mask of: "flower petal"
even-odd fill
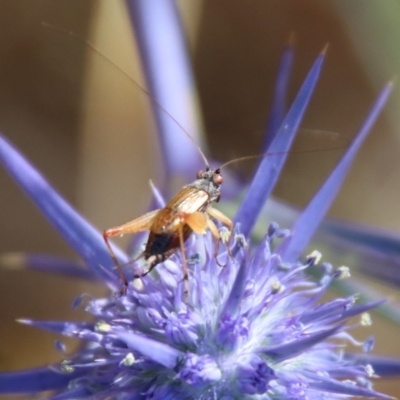
[[[66,387],[70,381],[81,376],[86,375],[89,368],[83,368],[70,373],[59,373],[48,367],[43,367],[43,368],[7,373],[0,373],[0,394],[4,394],[11,393],[15,394],[20,393],[26,393],[60,389]]]
[[[85,269],[85,267],[64,258],[52,256],[44,254],[7,253],[0,255],[0,267],[5,269],[18,270],[24,269],[45,272],[90,281],[94,281],[98,279],[98,276],[94,274],[91,270]]]
[[[398,232],[388,230],[357,223],[345,221],[341,221],[333,219],[328,219],[323,226],[323,230],[330,233],[343,238],[352,243],[366,246],[366,247],[375,249],[385,253],[391,256],[400,256],[400,237]]]
[[[51,321],[36,321],[29,319],[18,319],[17,322],[27,325],[33,326],[41,329],[61,334],[68,336],[76,336],[80,332],[84,330],[93,329],[93,323],[83,323],[85,322],[77,323],[73,322]]]
[[[327,220],[323,225],[321,235],[329,244],[333,254],[339,254],[346,258],[349,255],[356,258],[355,266],[363,273],[380,280],[387,284],[400,287],[400,276],[398,272],[400,267],[400,238],[397,232],[393,232],[364,225],[342,222],[331,220]]]
[[[260,351],[264,354],[272,358],[276,362],[291,358],[305,351],[316,344],[329,337],[335,334],[343,326],[335,326],[335,327],[307,335],[301,338],[290,342],[275,346],[265,347]]]
[[[262,149],[266,153],[276,135],[284,119],[284,116],[286,112],[285,106],[287,93],[287,89],[291,73],[293,63],[294,53],[293,39],[291,35],[289,44],[284,50],[282,56],[274,91],[274,95],[268,123],[267,130]]]
[[[373,288],[369,285],[364,283],[359,280],[353,279],[347,279],[343,280],[333,280],[332,288],[339,292],[348,295],[354,295],[354,293],[358,293],[361,301],[378,301],[385,297],[386,294],[378,290]],[[387,319],[400,325],[400,303],[397,302],[391,299],[391,300],[381,304],[376,310],[379,314],[383,316]]]
[[[386,302],[386,299],[382,299],[375,301],[361,304],[354,306],[348,310],[347,310],[338,318],[342,319],[346,319],[360,314],[370,310],[379,306]]]
[[[295,234],[283,240],[277,250],[284,260],[288,262],[292,262],[298,259],[304,249],[311,239],[334,199],[360,146],[372,127],[378,117],[390,94],[393,86],[392,81],[384,87],[367,118],[350,146],[334,170],[308,205],[296,222],[292,229]]]
[[[155,7],[153,2],[128,0],[127,4],[130,16],[135,32],[147,82],[152,98],[153,109],[156,118],[165,161],[165,169],[168,176],[179,176],[191,179],[194,172],[204,167],[204,163],[194,143],[197,142],[203,149],[205,148],[199,126],[198,113],[198,104],[195,93],[195,85],[191,71],[181,23],[176,5],[173,0],[166,0],[158,3]],[[177,143],[186,151],[177,151]],[[193,140],[189,138],[188,133]]]
[[[324,58],[326,52],[322,52],[315,62],[305,80],[294,102],[269,148],[271,155],[264,157],[260,164],[249,188],[243,200],[235,217],[235,223],[241,223],[241,231],[245,236],[249,235],[257,219],[259,214],[272,190],[277,180],[287,156],[295,134],[303,116],[317,82]]]
[[[112,261],[101,234],[72,208],[50,185],[28,161],[0,134],[0,160],[9,173],[36,205],[51,223],[63,236],[68,243],[83,259],[93,271],[96,274],[104,279],[110,284],[116,285],[117,277],[114,282],[110,282],[109,275],[104,272],[103,268],[107,268],[116,276],[113,270],[114,263]],[[125,254],[116,249],[115,251],[122,264],[128,261]]]
[[[343,264],[344,260],[355,259],[352,268],[356,268],[362,272],[379,279],[385,283],[400,286],[398,271],[400,267],[400,238],[397,232],[347,221],[326,218],[321,224],[315,236],[315,248],[328,247],[331,262],[337,264]],[[264,221],[278,221],[281,226],[292,226],[300,214],[298,209],[270,196],[260,219]],[[265,223],[255,226],[253,237],[260,241],[265,232]]]
[[[128,347],[139,352],[143,355],[164,366],[170,369],[174,368],[178,362],[185,355],[181,351],[177,350],[166,344],[152,339],[147,338],[141,335],[123,330],[114,329],[113,331],[119,339],[126,343]]]
[[[247,282],[246,278],[247,274],[247,264],[244,260],[240,265],[233,284],[231,288],[228,296],[224,306],[221,311],[220,315],[218,319],[223,320],[228,316],[235,316],[239,309],[239,305],[241,301]],[[225,266],[228,268],[234,266]]]
[[[382,377],[388,377],[398,375],[400,374],[400,359],[396,358],[377,356],[361,353],[363,354],[346,354],[345,358],[354,362],[358,365],[372,365],[373,369],[376,374]]]
[[[357,396],[371,398],[376,398],[393,399],[393,397],[385,395],[381,393],[358,386],[356,384],[352,383],[341,382],[333,379],[329,379],[315,374],[315,381],[309,383],[309,387],[322,391],[332,393],[342,394],[350,396]]]

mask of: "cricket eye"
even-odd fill
[[[197,179],[201,179],[203,176],[204,172],[205,171],[201,170],[197,172]]]
[[[213,183],[216,185],[221,185],[223,181],[223,177],[220,175],[214,175],[213,178]]]

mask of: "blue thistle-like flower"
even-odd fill
[[[226,265],[220,268],[214,255],[214,245],[210,232],[203,236],[192,235],[185,244],[189,267],[189,293],[186,299],[182,270],[182,255],[178,252],[140,280],[131,281],[136,264],[127,272],[130,282],[126,296],[95,299],[85,294],[77,298],[73,307],[84,305],[86,311],[93,316],[93,322],[56,322],[25,319],[20,322],[85,341],[83,348],[57,365],[27,371],[0,374],[0,393],[35,393],[46,390],[58,392],[50,399],[114,399],[119,400],[152,399],[294,399],[340,399],[356,396],[388,398],[373,390],[370,379],[377,373],[393,374],[400,363],[367,355],[373,349],[373,339],[369,338],[363,343],[357,342],[348,331],[353,327],[345,324],[350,317],[360,316],[359,326],[371,324],[367,311],[381,303],[377,300],[357,305],[357,295],[324,302],[320,299],[332,283],[349,275],[346,267],[335,268],[327,264],[319,264],[321,255],[314,251],[303,261],[298,261],[334,198],[357,151],[380,112],[391,90],[391,83],[385,87],[353,142],[335,169],[289,232],[272,222],[264,238],[257,247],[248,242],[254,224],[277,179],[289,148],[314,89],[324,58],[322,53],[317,59],[285,118],[278,117],[270,125],[269,150],[277,155],[264,158],[234,219],[236,223],[232,259],[224,248],[217,256]],[[102,280],[113,293],[121,287],[101,234],[82,218],[4,138],[0,136],[0,160],[8,171],[86,263],[88,270],[83,270],[71,262],[43,256],[26,256],[23,261],[28,268],[44,269],[85,279]],[[177,142],[174,122],[156,106],[169,175],[187,173],[187,165],[197,166],[199,157],[193,150],[177,155],[173,149]],[[157,65],[154,59],[160,52],[144,44],[154,32],[149,21],[151,1],[127,1],[142,45],[145,63]],[[170,1],[159,2],[164,8],[157,25],[169,20]],[[346,344],[361,346],[363,355],[345,354]],[[115,253],[121,264],[127,263],[129,256],[115,247]],[[158,81],[151,85],[157,99],[161,91]],[[308,269],[317,269],[318,278],[311,278]],[[171,32],[176,34],[178,24],[172,22]],[[288,76],[285,72],[280,78],[281,87]],[[282,92],[276,108],[282,110]],[[57,348],[65,352],[64,344],[57,342]],[[285,71],[292,57],[287,57]],[[176,102],[178,108],[185,102]],[[158,33],[157,38],[167,37]]]
[[[225,267],[221,268],[216,261],[211,233],[200,237],[192,235],[186,244],[190,267],[189,294],[185,299],[181,255],[177,253],[156,268],[154,273],[130,283],[126,296],[95,299],[82,295],[74,304],[75,308],[86,299],[85,310],[95,318],[93,323],[54,322],[26,320],[20,322],[84,340],[87,344],[81,351],[68,357],[58,365],[22,373],[0,374],[0,392],[31,392],[49,389],[61,391],[51,399],[252,399],[330,399],[356,396],[387,397],[372,390],[369,378],[374,376],[374,367],[361,357],[348,358],[342,351],[346,343],[358,344],[347,331],[346,319],[362,314],[362,325],[370,320],[364,313],[381,302],[356,305],[356,295],[318,304],[332,281],[348,276],[347,268],[332,269],[328,264],[320,268],[321,277],[316,282],[307,276],[306,270],[319,262],[320,254],[314,251],[304,262],[297,261],[299,253],[308,241],[344,177],[354,155],[391,91],[390,83],[382,92],[359,133],[332,174],[300,217],[292,234],[272,223],[260,245],[253,251],[242,232],[251,230],[251,219],[241,217],[241,211],[258,213],[260,200],[253,200],[264,194],[265,182],[256,177],[236,216],[237,222],[233,246],[235,257],[229,257],[226,250],[221,250],[218,260],[225,259]],[[38,206],[83,258],[96,276],[101,277],[114,292],[120,285],[101,236],[61,198],[27,161],[4,139],[0,137],[0,158],[9,172],[32,198]],[[271,146],[291,140],[316,82],[322,62],[321,55],[315,63]],[[74,266],[62,265],[64,272],[75,274]],[[278,172],[273,167],[267,177],[274,180]],[[128,259],[121,251],[115,251],[121,261]],[[273,252],[271,248],[278,237],[281,242]],[[26,262],[33,265],[41,260],[27,258]],[[369,350],[372,346],[367,339],[364,349]],[[259,171],[266,168],[265,160],[260,164]],[[54,270],[61,263],[53,260]]]
[[[356,304],[356,296],[317,304],[333,280],[342,278],[343,272],[322,265],[320,278],[315,282],[306,277],[306,270],[319,261],[320,256],[317,252],[307,257],[306,262],[285,263],[279,254],[271,251],[271,246],[276,238],[282,236],[282,231],[274,224],[253,255],[240,233],[236,233],[236,244],[240,249],[232,261],[225,252],[219,255],[228,259],[225,267],[219,267],[214,257],[211,235],[190,238],[188,245],[188,254],[192,255],[188,302],[182,301],[184,288],[180,255],[175,255],[157,267],[157,273],[149,275],[129,286],[126,296],[97,299],[88,298],[84,309],[96,319],[94,323],[40,322],[25,320],[21,322],[90,342],[81,352],[66,358],[53,372],[69,380],[68,387],[62,396],[54,398],[139,399],[243,399],[247,398],[282,399],[325,399],[328,392],[331,399],[346,396],[386,397],[369,388],[369,377],[373,376],[373,368],[368,365],[354,365],[340,351],[346,343],[355,343],[344,323],[349,318],[364,313],[380,303]],[[344,382],[337,378],[349,378]],[[362,385],[356,383],[362,379]]]

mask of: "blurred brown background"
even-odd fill
[[[132,218],[144,211],[150,196],[148,183],[160,165],[160,156],[148,101],[145,95],[118,70],[82,42],[61,31],[71,31],[79,37],[90,42],[138,82],[143,82],[135,46],[123,1],[92,0],[0,0],[0,129],[44,174],[62,194],[101,230]],[[300,136],[307,141],[296,144],[298,149],[346,146],[367,113],[378,92],[385,82],[400,72],[400,62],[397,49],[400,42],[399,5],[396,1],[377,2],[372,0],[297,1],[293,0],[258,1],[238,0],[182,0],[180,5],[188,35],[211,154],[224,161],[243,155],[258,153],[271,101],[274,82],[282,50],[292,32],[296,35],[296,54],[289,94],[291,101],[312,63],[325,44],[331,44],[320,82],[304,120]],[[55,336],[16,324],[15,318],[57,319],[83,318],[83,313],[70,311],[70,301],[81,292],[101,293],[101,288],[39,273],[6,270],[0,272],[0,370],[8,370],[31,367],[60,360],[61,355],[52,350]],[[399,230],[400,222],[397,205],[400,200],[397,175],[400,171],[399,114],[400,95],[397,88],[379,122],[365,144],[331,212],[334,216]],[[1,253],[13,251],[41,252],[71,257],[75,256],[4,172],[0,170],[0,199]],[[304,206],[332,168],[342,151],[292,154],[275,194],[296,205]],[[400,356],[399,328],[386,325],[375,316],[375,324],[356,338],[361,339],[377,331],[377,352]],[[396,382],[379,383],[378,388],[396,396]],[[237,169],[248,173],[252,167],[248,165],[238,165]],[[329,135],[319,131],[338,133],[336,141]]]

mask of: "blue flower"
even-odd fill
[[[289,231],[271,223],[262,242],[255,247],[249,239],[255,222],[277,179],[289,148],[316,85],[324,57],[323,52],[316,60],[286,117],[278,122],[274,121],[268,148],[275,156],[263,159],[235,216],[235,229],[232,244],[233,258],[222,245],[217,259],[224,261],[225,267],[219,266],[214,255],[214,243],[210,233],[200,236],[192,235],[185,244],[190,272],[188,281],[189,291],[186,297],[182,269],[182,255],[178,251],[144,278],[132,280],[133,271],[140,267],[134,262],[128,272],[129,286],[125,296],[113,296],[121,284],[100,232],[96,230],[66,202],[5,138],[0,137],[0,160],[10,174],[86,263],[88,270],[82,272],[75,265],[53,258],[27,256],[24,261],[28,267],[47,266],[49,270],[104,282],[111,291],[108,297],[96,299],[86,294],[77,298],[73,307],[84,306],[86,312],[93,316],[93,322],[36,321],[24,318],[20,322],[85,341],[81,351],[69,355],[59,364],[28,371],[0,374],[0,393],[35,393],[46,390],[58,392],[51,399],[234,399],[341,399],[355,396],[389,398],[372,389],[371,379],[376,373],[391,374],[398,370],[399,362],[367,355],[373,349],[373,339],[369,338],[363,343],[356,341],[349,332],[352,327],[370,325],[369,310],[379,305],[381,300],[359,304],[355,295],[323,302],[322,297],[333,282],[349,277],[349,270],[345,267],[334,268],[321,260],[321,253],[314,251],[301,261],[301,254],[313,235],[334,198],[358,149],[383,107],[391,91],[392,84],[388,84],[382,91],[354,140],[335,169]],[[175,133],[162,133],[169,174],[187,173],[182,164],[189,153],[173,158],[169,149]],[[364,351],[360,354],[346,354],[345,347],[349,344],[359,346]],[[115,247],[115,253],[121,264],[127,263],[129,256]],[[131,9],[145,7],[150,2],[128,2]],[[171,124],[165,109],[161,107],[163,117],[159,124]],[[140,10],[136,9],[137,24],[143,28]],[[357,316],[360,322],[347,325],[347,320]],[[188,156],[196,167],[199,157]],[[62,342],[56,346],[64,352]]]
[[[332,282],[349,274],[345,268],[333,269],[324,263],[320,267],[320,278],[311,280],[305,272],[319,262],[321,255],[315,251],[302,262],[296,260],[323,215],[332,192],[339,186],[357,148],[382,107],[391,90],[390,83],[382,92],[358,135],[334,171],[299,219],[291,233],[272,224],[260,245],[254,249],[245,242],[252,223],[248,215],[257,214],[267,181],[260,185],[258,172],[238,212],[233,248],[236,255],[231,259],[223,248],[218,257],[227,261],[223,269],[216,263],[211,233],[198,237],[192,235],[187,242],[190,270],[188,299],[185,299],[181,255],[177,253],[156,268],[155,273],[130,283],[126,296],[95,299],[81,296],[75,306],[86,300],[85,310],[94,316],[94,323],[55,322],[24,320],[20,322],[84,340],[87,344],[81,351],[68,357],[58,365],[25,373],[0,375],[1,389],[5,392],[23,392],[50,389],[61,391],[54,399],[80,398],[151,399],[186,398],[190,399],[237,398],[296,399],[337,398],[347,396],[386,397],[371,389],[369,378],[374,375],[373,367],[359,358],[350,359],[341,351],[347,343],[358,344],[348,332],[347,319],[356,315],[362,315],[361,324],[369,319],[364,313],[381,302],[357,305],[355,296],[318,303]],[[69,206],[3,137],[0,141],[0,157],[8,170],[97,275],[114,291],[120,286],[100,235]],[[315,63],[271,146],[277,141],[282,145],[293,136],[316,81],[322,62],[322,54]],[[266,169],[268,179],[275,179],[278,173],[270,167]],[[270,160],[265,158],[258,169],[262,172]],[[117,251],[119,259],[126,260],[126,255]],[[272,250],[278,238],[281,243]]]
[[[368,387],[373,371],[371,366],[350,362],[340,350],[346,343],[355,343],[344,323],[349,318],[364,313],[380,302],[356,305],[356,296],[317,304],[333,280],[342,278],[344,270],[322,265],[320,278],[314,282],[305,275],[306,270],[319,262],[320,254],[316,251],[303,262],[286,263],[278,252],[272,252],[271,247],[278,238],[287,237],[287,231],[281,231],[276,224],[272,224],[265,238],[252,255],[242,235],[236,231],[235,241],[239,249],[234,259],[230,259],[224,250],[219,256],[227,259],[225,268],[217,265],[214,255],[211,235],[189,238],[188,254],[198,256],[191,258],[188,301],[183,301],[181,257],[178,253],[156,268],[157,273],[130,285],[126,296],[86,300],[85,310],[94,316],[95,323],[53,322],[25,320],[21,322],[83,340],[87,343],[83,350],[67,358],[57,366],[48,367],[44,380],[35,382],[37,389],[62,389],[64,394],[53,398],[86,398],[92,395],[96,398],[132,399],[137,398],[162,399],[177,398],[200,399],[216,398],[237,399],[259,395],[263,398],[291,399],[324,398],[330,393],[330,398],[340,398],[344,395],[353,396],[384,397]],[[4,388],[13,383],[11,376],[4,376],[0,379]],[[112,284],[114,280],[109,276],[108,284]],[[86,299],[83,295],[77,305]],[[340,341],[336,345],[330,339]],[[363,385],[356,384],[362,378]]]

